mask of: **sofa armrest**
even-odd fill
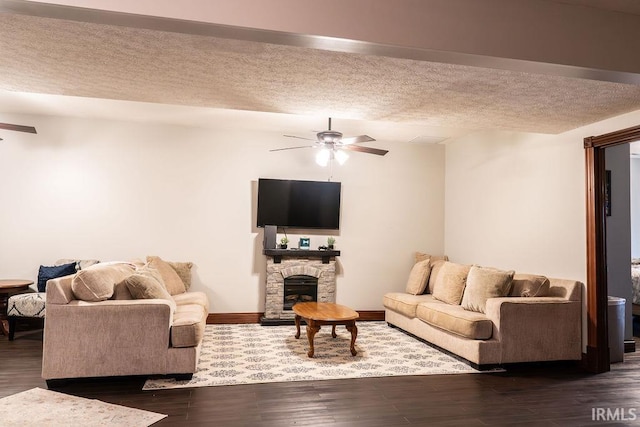
[[[487,301],[486,310],[486,315],[493,323],[493,337],[501,342],[502,354],[502,363],[508,363],[549,360],[576,360],[581,358],[581,333],[582,325],[581,310],[581,301],[570,301],[560,297],[507,297],[505,298],[491,298]]]
[[[48,304],[47,309],[44,334],[42,375],[44,379],[123,375],[135,375],[144,367],[146,373],[165,373],[171,323],[172,319],[172,310],[169,301],[155,299],[145,300],[110,300],[99,302],[87,302],[74,300],[66,304]]]

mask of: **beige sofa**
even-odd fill
[[[188,379],[196,370],[209,307],[205,293],[188,291],[188,284],[176,281],[176,277],[185,277],[185,270],[180,276],[174,271],[170,277],[173,284],[163,283],[167,270],[161,276],[158,270],[167,269],[167,264],[158,258],[154,261],[163,268],[155,270],[148,265],[136,266],[126,263],[98,264],[74,275],[48,281],[46,291],[47,319],[45,323],[43,351],[42,376],[51,385],[55,380],[71,378],[162,374]],[[141,282],[151,283],[160,297],[147,289],[143,296],[134,285]],[[164,286],[164,291],[155,288],[159,282]],[[190,282],[190,270],[186,281]]]
[[[547,279],[542,276],[509,273],[513,278],[506,274],[501,291],[488,293],[501,293],[505,296],[490,296],[484,299],[483,310],[461,304],[468,289],[463,289],[460,301],[448,300],[446,292],[443,297],[442,287],[457,281],[441,277],[429,280],[424,293],[413,294],[406,292],[387,293],[383,298],[386,320],[389,325],[395,326],[466,360],[473,366],[480,369],[511,363],[564,360],[580,360],[582,356],[581,337],[582,283],[573,280]],[[459,281],[466,282],[466,278],[457,277]],[[521,296],[537,294],[545,296]],[[531,293],[532,285],[536,290]],[[440,292],[436,289],[441,286]]]

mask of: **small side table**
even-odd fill
[[[13,279],[0,279],[0,333],[8,337],[9,332],[9,328],[7,314],[7,310],[8,300],[11,295],[17,294],[26,291],[33,282],[29,280]]]

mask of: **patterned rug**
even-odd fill
[[[97,400],[82,398],[39,388],[35,388],[0,399],[0,423],[3,427],[32,426],[136,426],[145,427],[153,424],[168,416],[161,414],[107,403]]]
[[[331,326],[325,326],[316,334],[314,342],[315,354],[313,358],[307,358],[308,344],[304,325],[299,339],[294,338],[295,326],[263,326],[255,324],[225,325],[207,325],[197,372],[190,381],[178,381],[170,378],[150,379],[144,384],[143,390],[260,383],[393,376],[474,373],[480,372],[450,356],[394,328],[387,326],[386,322],[359,322],[356,344],[357,356],[350,355],[350,334],[343,325],[336,328],[337,338],[331,338]]]

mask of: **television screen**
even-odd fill
[[[265,179],[260,178],[258,185],[257,226],[274,225],[282,227],[301,228],[339,229],[341,184],[336,182],[301,181],[291,180]]]

